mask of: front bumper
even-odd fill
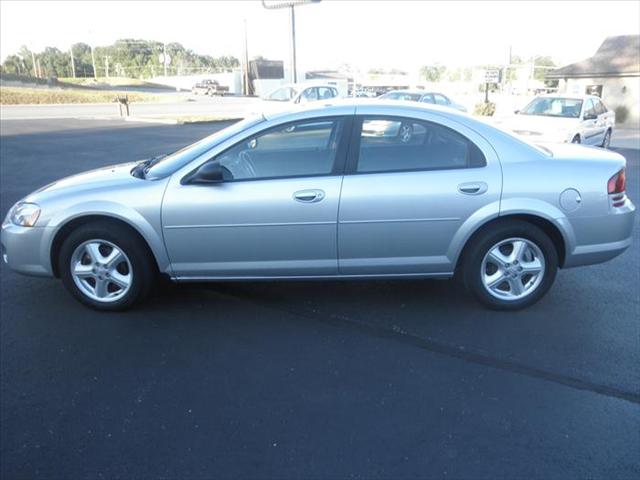
[[[45,238],[47,237],[48,229],[44,227],[23,227],[14,225],[10,223],[4,223],[2,227],[0,238],[1,249],[3,262],[9,266],[12,270],[23,274],[35,276],[53,276],[50,259],[48,255],[48,250],[43,247]]]

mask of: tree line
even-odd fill
[[[112,76],[145,78],[163,75],[165,71],[164,54],[168,57],[166,68],[168,75],[181,75],[193,73],[216,72],[232,69],[239,66],[238,58],[231,56],[214,57],[209,55],[200,55],[176,42],[165,44],[161,42],[132,39],[121,39],[111,45],[93,47],[93,53],[90,45],[82,42],[72,45],[69,50],[63,51],[55,47],[46,47],[42,52],[33,52],[23,45],[16,54],[9,55],[1,65],[1,72],[42,78],[55,77],[70,77],[74,76],[79,77],[103,77]]]
[[[423,66],[420,70],[420,76],[429,82],[452,81],[471,81],[473,73],[473,68],[448,68],[442,65],[437,64]],[[550,56],[535,56],[529,64],[533,64],[533,78],[541,81],[545,81],[545,75],[550,67],[556,67],[555,63]],[[520,56],[513,56],[510,65],[506,67],[499,65],[485,65],[481,68],[501,70],[507,82],[515,80],[516,74],[516,69],[520,66],[528,65]]]

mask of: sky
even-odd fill
[[[514,55],[526,58],[536,55],[549,55],[560,65],[584,59],[592,55],[607,35],[640,34],[640,1],[566,2],[524,2],[514,1],[494,2],[361,1],[324,0],[296,8],[297,57],[299,69],[335,68],[346,62],[360,69],[380,68],[397,68],[412,71],[426,64],[441,63],[452,67],[506,62],[510,46]],[[41,2],[0,0],[0,56],[3,60],[24,45],[38,52],[51,45],[66,51],[71,44],[82,41],[96,46],[110,44],[120,38],[151,39],[166,42],[178,42],[200,54],[242,56],[243,24],[246,19],[249,57],[258,56],[289,61],[289,10],[266,10],[259,1],[148,1],[76,1],[49,1]]]

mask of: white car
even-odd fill
[[[515,115],[496,123],[505,128],[534,142],[569,143],[580,143],[608,148],[615,123],[615,112],[609,109],[599,97],[591,95],[582,95],[578,96],[555,94],[537,96],[526,106],[522,110],[516,111]]]
[[[292,105],[320,101],[332,100],[339,97],[339,93],[335,85],[312,83],[304,83],[302,84],[290,84],[284,85],[272,91],[261,98],[259,110],[251,113],[273,113],[290,110]]]

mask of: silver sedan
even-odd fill
[[[31,194],[11,208],[3,224],[1,237],[3,260],[16,271],[32,275],[60,277],[70,292],[84,304],[104,311],[128,308],[148,294],[159,274],[178,282],[213,280],[244,280],[460,277],[471,293],[490,308],[513,309],[525,307],[540,299],[552,285],[558,269],[605,262],[630,246],[635,208],[625,193],[625,159],[613,152],[571,144],[536,146],[454,110],[415,103],[351,101],[247,119],[170,155],[135,163],[121,164],[62,179]],[[409,125],[412,135],[370,135],[382,122],[397,133]]]

